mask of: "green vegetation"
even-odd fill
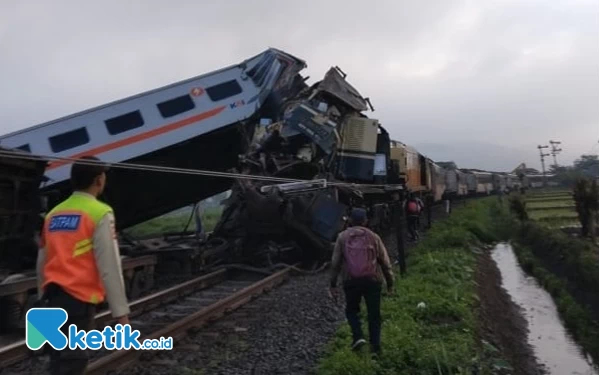
[[[533,220],[542,220],[547,218],[552,219],[557,218],[568,219],[572,218],[577,220],[577,213],[572,209],[567,208],[563,209],[556,209],[538,210],[534,210],[528,209],[528,216]]]
[[[450,218],[435,225],[428,233],[426,239],[411,250],[407,263],[408,274],[403,278],[397,278],[396,294],[382,300],[382,333],[383,353],[378,359],[372,359],[367,351],[355,354],[350,350],[351,334],[347,324],[342,326],[329,346],[327,355],[320,364],[318,370],[321,375],[346,374],[471,374],[474,370],[481,374],[492,374],[496,371],[507,367],[507,363],[498,357],[498,350],[488,343],[482,343],[476,335],[477,318],[474,311],[478,300],[475,287],[475,251],[469,248],[481,241],[492,241],[496,239],[488,230],[490,221],[489,206],[492,198],[468,203],[466,207],[457,208]],[[422,302],[426,305],[423,309],[417,306]],[[363,310],[363,321],[367,320]]]
[[[582,235],[592,237],[598,235],[598,216],[599,194],[598,183],[594,180],[581,178],[577,182],[574,189],[574,197],[576,204],[576,209],[582,228]]]
[[[156,236],[168,232],[174,232],[183,231],[189,220],[190,220],[191,210],[186,213],[169,214],[161,216],[139,224],[125,230],[127,234],[135,238],[142,238]],[[218,207],[219,208],[208,208],[203,211],[202,220],[205,232],[212,231],[220,218],[222,213],[222,208]],[[191,231],[195,231],[195,223],[193,217],[187,230]]]
[[[397,280],[396,295],[384,298],[382,304],[382,331],[383,355],[373,359],[367,350],[357,354],[350,350],[351,334],[347,324],[343,324],[328,347],[326,356],[321,360],[318,369],[319,375],[350,374],[464,374],[469,373],[492,374],[508,367],[497,349],[477,336],[477,298],[474,276],[476,246],[482,243],[510,240],[524,270],[537,278],[553,297],[561,317],[577,342],[598,362],[598,284],[598,249],[591,241],[571,238],[562,232],[551,229],[545,220],[543,225],[528,218],[528,200],[518,194],[510,197],[509,204],[501,205],[491,199],[484,199],[455,210],[450,218],[435,225],[424,240],[410,251],[407,261],[408,275]],[[362,318],[366,323],[366,311],[362,312]],[[423,301],[425,308],[417,307]],[[556,223],[564,219],[553,219]]]
[[[539,222],[526,220],[520,223],[511,217],[507,210],[499,209],[493,215],[496,228],[504,228],[503,238],[512,240],[515,252],[523,269],[537,279],[553,297],[561,317],[575,339],[594,359],[598,364],[598,319],[598,288],[599,284],[598,269],[598,247],[593,242],[586,239],[572,238],[561,232],[548,227],[545,221],[543,225]],[[521,214],[513,209],[513,213],[517,217]]]
[[[527,195],[526,200],[526,204],[527,218],[538,222],[549,228],[558,228],[562,226],[571,226],[577,223],[577,213],[575,210],[575,204],[572,193],[567,190],[553,190],[551,191],[535,191]],[[512,210],[519,218],[521,214],[519,210]],[[519,197],[521,200],[526,198]]]
[[[558,167],[552,166],[549,172],[555,175],[554,180],[563,186],[572,187],[575,185],[577,180],[581,178],[586,178],[597,179],[599,167],[598,155],[581,155],[581,157],[574,162],[572,166],[560,166]]]
[[[575,208],[575,204],[571,198],[567,199],[554,201],[543,200],[537,203],[535,200],[528,200],[528,209],[531,210],[545,209],[568,208]]]

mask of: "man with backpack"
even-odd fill
[[[408,230],[412,238],[412,241],[415,241],[420,238],[418,233],[417,228],[419,221],[420,215],[424,207],[423,202],[419,198],[415,197],[413,193],[410,193],[408,200],[405,203],[405,209],[407,220],[407,224]]]
[[[369,336],[373,352],[379,354],[381,349],[380,340],[381,322],[380,307],[382,284],[385,279],[388,294],[392,294],[394,278],[391,265],[387,251],[379,235],[366,228],[367,220],[366,210],[359,208],[354,208],[351,213],[350,222],[351,226],[339,234],[335,245],[331,263],[332,269],[330,284],[330,296],[335,296],[338,276],[341,272],[346,300],[346,316],[353,335],[352,349],[355,350],[367,343],[364,339],[359,315],[361,299],[364,297],[367,309],[368,317]]]

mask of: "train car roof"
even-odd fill
[[[43,127],[72,118],[76,117],[105,108],[117,104],[145,96],[166,89],[190,82],[205,77],[219,73],[245,64],[249,61],[269,52],[273,52],[285,56],[302,64],[306,69],[307,65],[305,60],[300,59],[288,53],[278,49],[270,47],[262,52],[244,60],[240,63],[232,64],[228,66],[189,78],[156,88],[123,98],[67,115],[59,118],[11,132],[0,136],[0,140],[6,137],[12,136]]]

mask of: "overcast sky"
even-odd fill
[[[239,62],[270,47],[280,48],[306,61],[311,83],[321,78],[330,66],[339,65],[348,75],[348,80],[365,96],[370,97],[376,112],[366,114],[379,119],[395,139],[417,146],[437,160],[457,159],[465,167],[513,169],[519,161],[540,169],[537,145],[556,138],[564,143],[559,161],[569,163],[584,152],[597,152],[598,130],[598,12],[598,0],[438,1],[357,1],[353,0],[253,1],[140,1],[8,1],[0,1],[0,134],[10,132]]]

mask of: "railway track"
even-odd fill
[[[176,350],[176,342],[187,335],[188,330],[201,327],[239,307],[265,292],[284,282],[290,277],[292,268],[288,267],[269,276],[259,273],[227,269],[222,269],[137,300],[130,304],[131,313],[130,317],[132,329],[141,331],[140,343],[147,339],[159,339],[163,337],[172,337],[174,341],[174,350]],[[91,361],[86,372],[90,374],[102,374],[112,370],[121,370],[136,362],[142,353],[150,353],[154,351],[142,350],[127,350],[111,351],[103,349],[91,352]],[[28,349],[23,339],[0,348],[0,369],[14,366],[8,373],[33,373],[25,362],[32,356],[33,352]],[[108,311],[96,315],[96,329],[116,323]]]

